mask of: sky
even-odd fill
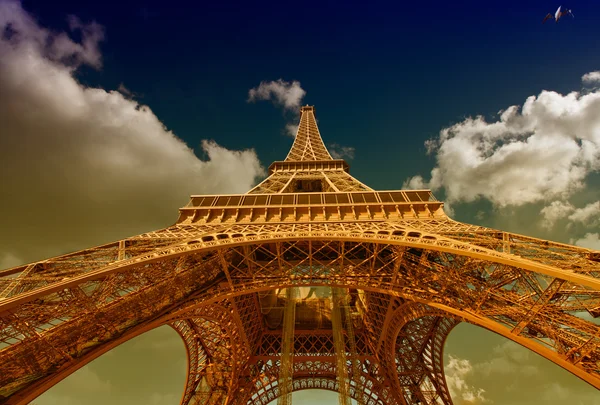
[[[542,24],[543,17],[561,4],[548,1],[505,2],[358,2],[343,5],[333,2],[196,2],[192,5],[145,1],[96,2],[0,0],[0,268],[7,268],[172,225],[190,194],[243,193],[265,177],[270,162],[284,159],[292,143],[300,105],[315,105],[320,131],[331,153],[350,162],[352,175],[375,189],[431,188],[455,220],[600,249],[600,2],[572,1],[573,16]],[[546,404],[600,404],[599,391],[533,353],[484,330],[463,323],[452,332],[446,345],[446,373],[455,404],[523,405],[541,401]],[[38,404],[165,404],[179,401],[185,376],[185,349],[174,332],[164,326],[125,343],[70,376],[34,401]],[[335,394],[305,391],[294,395],[295,403],[337,403]]]

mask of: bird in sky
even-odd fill
[[[572,10],[568,9],[563,11],[561,6],[559,6],[554,15],[554,16],[550,13],[547,14],[541,23],[545,23],[548,19],[550,19],[554,18],[556,23],[558,23],[559,19],[564,16],[569,15],[571,15],[574,19],[574,16],[572,12]]]

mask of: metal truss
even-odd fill
[[[349,393],[350,383],[348,375],[346,341],[344,332],[344,328],[343,319],[342,315],[343,311],[341,307],[347,304],[344,299],[345,297],[344,291],[338,288],[332,288],[333,293],[331,318],[334,346],[336,355],[336,361],[337,381],[339,389],[339,405],[351,405],[350,397]],[[352,361],[356,360],[353,357]]]
[[[293,367],[295,347],[295,324],[296,320],[295,316],[298,291],[296,287],[286,289],[286,305],[284,311],[284,316],[282,332],[281,345],[279,349],[280,356],[279,361],[279,377],[280,395],[278,401],[278,405],[287,405],[292,403],[293,375]]]
[[[551,361],[600,389],[600,327],[582,317],[582,313],[600,317],[600,252],[453,221],[443,213],[443,205],[427,190],[374,191],[349,175],[345,161],[331,159],[317,130],[313,107],[303,107],[298,135],[286,160],[272,164],[269,178],[245,195],[193,196],[174,226],[73,253],[0,271],[0,404],[26,404],[73,372],[121,343],[161,325],[170,324],[184,340],[188,358],[188,373],[181,404],[266,404],[289,392],[278,384],[283,353],[291,353],[287,375],[292,391],[314,388],[342,391],[362,404],[452,404],[443,372],[443,344],[457,322],[468,322],[505,336]],[[349,294],[337,329],[332,327],[331,298],[298,299],[293,332],[284,333],[283,307],[291,304],[279,291],[304,287],[340,288]],[[282,348],[282,336],[288,336],[287,350]],[[338,345],[333,330],[339,331]]]
[[[314,113],[316,108],[307,106],[301,108],[301,117],[296,136],[296,139],[285,161],[313,161],[332,160],[332,157],[324,145],[317,125]]]

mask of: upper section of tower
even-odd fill
[[[315,107],[303,106],[296,138],[285,161],[274,161],[269,168],[269,176],[245,194],[215,195],[193,195],[188,205],[181,209],[178,224],[254,223],[285,223],[379,221],[398,219],[423,218],[446,218],[442,208],[443,203],[436,200],[429,190],[396,190],[376,191],[349,174],[349,164],[342,159],[334,159],[327,150],[320,135],[315,118]]]
[[[334,160],[328,151],[323,142],[315,118],[315,106],[302,106],[300,121],[294,142],[290,151],[285,160],[286,161],[313,161]]]
[[[314,106],[305,106],[300,109],[301,115],[295,140],[285,160],[273,162],[269,167],[270,176],[261,183],[248,192],[249,194],[264,193],[280,193],[311,192],[364,191],[372,189],[351,176],[349,172],[349,164],[342,159],[334,159],[325,146],[322,139],[316,122]]]

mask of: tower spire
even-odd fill
[[[301,106],[301,116],[295,140],[290,151],[285,160],[286,161],[313,161],[334,160],[328,151],[323,142],[315,118],[315,106]]]
[[[252,194],[289,193],[302,192],[336,192],[373,190],[350,175],[348,163],[341,159],[334,159],[325,146],[320,134],[315,117],[315,107],[306,105],[300,108],[301,114],[296,137],[288,155],[284,161],[275,161],[269,168],[270,176],[247,193]]]

